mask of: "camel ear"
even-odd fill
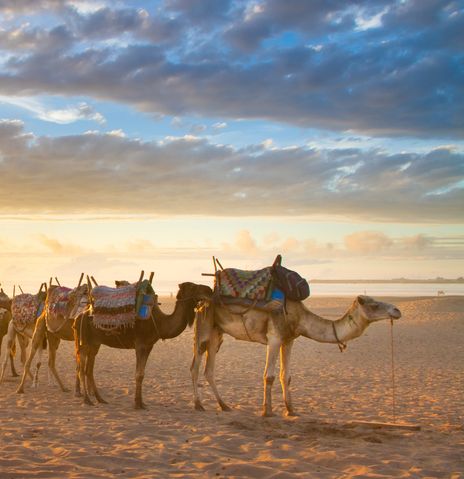
[[[357,300],[360,305],[364,305],[365,303],[365,298],[363,296],[359,296],[358,295]]]

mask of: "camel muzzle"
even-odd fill
[[[395,320],[400,319],[402,315],[401,314],[400,310],[396,308],[394,308],[390,313],[390,318]]]

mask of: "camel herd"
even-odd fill
[[[377,301],[367,296],[358,296],[344,315],[338,320],[325,319],[311,312],[302,302],[287,300],[284,310],[280,312],[267,311],[248,305],[226,304],[216,300],[210,287],[205,285],[186,282],[179,285],[174,311],[168,315],[161,310],[156,296],[151,313],[147,319],[137,319],[132,327],[119,328],[108,331],[99,328],[93,323],[92,312],[88,305],[92,287],[90,281],[82,285],[82,274],[78,286],[72,289],[45,283],[38,292],[37,302],[43,301],[43,306],[33,321],[27,324],[19,324],[15,317],[15,302],[19,296],[10,299],[2,289],[0,293],[0,353],[4,335],[7,344],[1,359],[0,384],[3,380],[9,361],[12,376],[17,376],[14,364],[16,340],[20,346],[23,371],[17,393],[24,393],[26,381],[31,378],[36,386],[43,352],[48,347],[48,367],[63,392],[67,391],[55,366],[57,350],[61,340],[75,342],[76,369],[75,395],[81,397],[86,404],[93,405],[92,397],[99,403],[106,403],[98,390],[94,376],[95,360],[101,345],[122,349],[134,349],[136,354],[135,391],[135,409],[143,409],[142,386],[146,364],[154,344],[160,339],[176,338],[189,326],[194,325],[194,353],[190,370],[193,384],[194,406],[196,410],[204,410],[198,388],[199,371],[203,355],[206,351],[205,377],[213,391],[220,408],[225,411],[230,409],[219,394],[214,378],[215,360],[225,333],[239,340],[261,343],[267,346],[264,380],[263,416],[272,416],[272,386],[275,379],[276,361],[280,354],[280,379],[285,407],[288,415],[295,415],[290,390],[290,361],[292,348],[295,338],[302,336],[319,342],[337,344],[343,351],[347,341],[360,336],[371,323],[386,319],[395,320],[401,317],[400,311],[392,304]],[[31,363],[37,351],[39,355],[34,375],[31,374]],[[66,297],[66,308],[56,308],[61,295]],[[26,348],[30,342],[28,354]]]

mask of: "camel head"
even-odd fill
[[[0,308],[7,309],[5,310],[11,311],[11,300],[9,296],[3,291],[3,287],[0,291]]]
[[[356,299],[353,305],[355,309],[359,310],[361,316],[369,322],[373,322],[388,319],[396,320],[400,318],[401,314],[400,310],[390,303],[382,302],[376,300],[368,296],[360,295]]]
[[[74,318],[79,315],[82,311],[87,306],[88,302],[88,293],[89,289],[87,284],[84,283],[69,292],[69,297],[67,311],[67,317]]]
[[[196,302],[206,299],[210,299],[213,293],[212,289],[208,286],[194,283],[190,282],[185,282],[178,285],[179,286],[179,290],[176,297],[177,300],[187,300],[192,299]]]
[[[0,291],[0,308],[7,309],[5,310],[11,311],[11,304],[12,300],[10,299],[6,293],[5,294],[2,288]]]
[[[129,281],[123,280],[115,280],[116,289],[117,288],[123,287],[125,286],[129,286],[131,283]]]

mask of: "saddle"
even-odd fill
[[[259,270],[252,271],[230,268],[217,270],[215,274],[214,302],[225,304],[236,304],[276,312],[283,311],[286,299],[301,301],[307,298],[310,294],[309,285],[306,280],[294,271],[285,268],[281,265],[282,259],[281,255],[277,255],[273,265]]]
[[[24,293],[14,297],[12,301],[11,311],[14,325],[19,329],[25,329],[28,325],[33,325],[42,312],[44,305],[44,293],[34,294]]]
[[[91,312],[93,324],[96,328],[104,330],[112,330],[122,328],[134,327],[137,319],[145,320],[151,317],[151,309],[155,302],[155,293],[151,285],[147,279],[141,282],[115,288],[104,286],[97,286],[92,289],[90,298],[91,304]]]
[[[267,267],[262,269],[253,271],[230,268],[216,271],[215,278],[214,294],[213,299],[217,303],[243,305],[249,307],[254,307],[268,311],[277,311],[282,310],[284,303],[284,296],[275,288],[272,271],[272,267]]]
[[[62,316],[66,317],[67,313],[71,290],[70,288],[60,286],[55,288],[49,292],[48,303],[48,314],[58,316]]]

